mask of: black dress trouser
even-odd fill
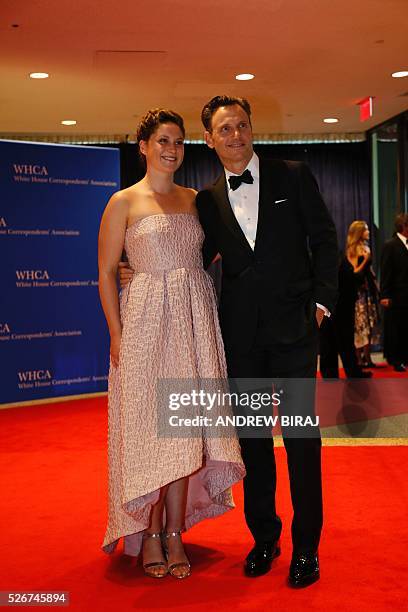
[[[321,441],[320,434],[315,432],[313,437],[284,437],[284,444],[286,450],[293,510],[292,533],[293,550],[297,553],[317,551],[323,522],[321,468]],[[277,514],[275,502],[276,480],[276,470],[273,437],[270,433],[260,438],[240,438],[241,451],[247,473],[244,479],[244,508],[246,521],[256,543],[278,540],[282,527],[281,520]],[[226,346],[228,374],[230,378],[280,378],[315,379],[318,345],[318,330],[316,325],[309,335],[301,341],[287,345],[265,344],[264,335],[260,329],[254,347],[245,354]],[[302,406],[299,412],[303,414],[314,414],[314,404],[306,407]]]
[[[324,378],[339,378],[338,355],[340,355],[347,378],[352,378],[360,375],[362,370],[358,363],[354,342],[354,327],[355,319],[354,314],[355,302],[353,302],[345,308],[338,308],[332,316],[323,320],[320,331],[320,370]]]

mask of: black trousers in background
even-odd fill
[[[384,355],[390,365],[403,364],[408,365],[408,303],[405,308],[393,306],[384,310]]]
[[[321,469],[321,442],[320,435],[308,438],[286,437],[283,433],[288,466],[292,504],[294,513],[292,524],[292,538],[294,553],[317,552],[323,521]],[[244,480],[244,507],[246,522],[256,542],[266,542],[279,539],[282,527],[281,520],[277,514],[275,501],[276,481],[276,469],[273,438],[271,434],[262,438],[240,438],[241,451],[247,474]],[[264,345],[264,336],[260,329],[254,348],[244,355],[226,347],[228,374],[232,378],[315,378],[318,346],[318,331],[317,325],[303,341],[288,345]],[[314,406],[308,406],[306,412],[314,412]],[[304,406],[298,412],[305,414]]]
[[[354,313],[355,303],[353,302],[346,308],[341,309],[339,307],[330,318],[324,317],[320,330],[320,369],[321,373],[324,378],[339,378],[338,355],[340,355],[345,372],[348,378],[361,375],[362,370],[358,363],[354,342],[354,328],[355,318]]]

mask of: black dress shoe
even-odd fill
[[[377,366],[374,362],[370,360],[371,361],[365,362],[367,363],[362,364],[362,368],[376,368]]]
[[[254,548],[251,550],[246,559],[244,567],[245,575],[249,577],[257,577],[266,574],[271,569],[271,565],[274,558],[280,555],[280,548],[278,540],[273,542],[267,542],[255,544]]]
[[[349,375],[348,373],[347,378],[357,378],[362,379],[366,378],[370,378],[374,375],[370,371],[366,372],[361,369],[362,370],[357,370],[353,372]]]
[[[301,554],[293,555],[290,567],[289,576],[289,584],[293,587],[305,587],[317,581],[320,577],[318,557],[313,553],[305,553]]]
[[[406,370],[406,369],[402,363],[400,364],[395,364],[394,366],[394,370],[398,372],[405,372]]]

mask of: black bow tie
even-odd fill
[[[231,175],[228,179],[230,186],[230,188],[234,191],[239,188],[242,182],[243,183],[251,184],[255,181],[254,180],[250,171],[248,169],[244,171],[244,173],[238,176]]]

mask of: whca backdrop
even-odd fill
[[[119,189],[120,163],[118,149],[5,141],[0,141],[0,262],[1,269],[0,306],[0,407],[39,400],[103,392],[107,390],[108,354],[108,333],[98,296],[97,242],[100,219],[106,203],[113,192]]]

